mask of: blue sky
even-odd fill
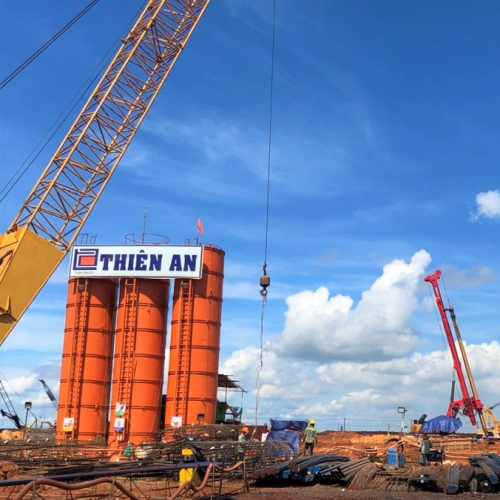
[[[276,0],[276,16],[267,272],[272,279],[262,325],[259,281],[265,254],[272,25],[273,1],[213,0],[82,231],[103,244],[121,244],[130,232],[139,238],[147,211],[146,232],[167,236],[174,245],[195,237],[197,216],[203,221],[202,242],[217,245],[226,251],[220,370],[238,380],[249,393],[231,401],[243,407],[247,422],[254,423],[257,402],[259,422],[274,418],[315,418],[319,429],[336,429],[345,421],[349,430],[400,428],[397,406],[408,408],[407,419],[443,414],[448,406],[452,373],[449,353],[424,276],[443,270],[442,293],[454,306],[481,401],[488,406],[500,401],[499,289],[500,193],[498,122],[500,111],[499,27],[500,7],[497,2],[445,1]],[[0,153],[2,188],[30,154],[111,47],[122,36],[143,2],[108,0],[98,5],[0,92]],[[30,399],[41,417],[53,418],[53,409],[37,379],[42,378],[58,392],[68,265],[63,262],[0,350],[0,376],[21,416],[24,400]],[[0,5],[1,79],[5,78],[83,8],[86,3],[25,1]],[[5,231],[84,103],[80,103],[0,206],[0,232]],[[263,366],[257,381],[262,326]]]

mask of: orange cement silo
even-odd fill
[[[165,427],[172,425],[172,417],[180,417],[182,425],[197,423],[215,424],[216,414],[218,371],[220,344],[224,258],[224,251],[213,246],[205,246],[203,250],[203,267],[202,278],[198,280],[183,279],[175,281],[172,314],[170,352],[165,413]]]
[[[113,449],[126,445],[129,441],[135,444],[157,440],[159,431],[162,426],[161,418],[166,340],[166,327],[169,291],[169,280],[126,278],[120,281],[120,294],[117,317],[116,335],[111,400],[108,446]]]
[[[56,439],[101,440],[105,442],[108,424],[108,412],[112,363],[115,318],[118,283],[117,279],[95,279],[71,278],[68,283],[68,292],[61,371],[60,391],[58,403]]]

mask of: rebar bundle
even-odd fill
[[[166,443],[170,443],[176,441],[184,441],[188,440],[199,441],[237,441],[239,426],[224,424],[213,425],[209,424],[203,425],[195,425],[165,428],[165,429],[161,431],[159,441]]]
[[[102,444],[90,441],[79,441],[75,440],[61,441],[56,441],[48,438],[44,440],[31,439],[25,440],[6,440],[0,442],[0,460],[15,462],[20,470],[24,470],[35,469],[41,467],[45,468],[59,465],[81,464],[90,463],[103,460],[107,460],[107,449]]]
[[[292,471],[296,472],[300,472],[314,466],[320,466],[322,465],[326,468],[333,467],[341,463],[349,461],[349,457],[340,456],[336,454],[323,454],[321,455],[317,455],[305,457],[297,458],[290,462],[289,467]]]
[[[316,475],[319,481],[332,482],[346,482],[352,479],[357,472],[370,463],[370,459],[367,457],[362,459],[345,462],[339,462],[328,465],[319,470]]]
[[[290,461],[295,456],[295,451],[292,445],[287,442],[261,442],[249,441],[241,443],[233,441],[186,441],[178,443],[185,448],[189,448],[193,450],[196,457],[201,460],[207,460],[213,462],[219,462],[224,465],[228,465],[233,464],[239,461],[244,461],[248,472],[274,466],[279,463]]]

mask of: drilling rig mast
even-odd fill
[[[457,322],[453,307],[449,304],[447,308],[444,307],[438,284],[438,280],[442,273],[438,269],[435,273],[424,278],[424,281],[428,282],[432,285],[436,302],[438,308],[452,356],[453,360],[453,366],[457,375],[462,395],[462,399],[454,400],[453,393],[447,412],[447,416],[456,417],[460,411],[469,418],[473,426],[477,426],[476,413],[479,417],[485,435],[487,435],[487,427],[485,418],[483,414],[483,405],[479,399],[465,349]],[[472,394],[470,397],[469,389],[462,368],[459,355],[455,344],[455,340],[448,321],[447,312],[449,312],[452,320],[458,345],[460,349],[463,363],[466,371]]]

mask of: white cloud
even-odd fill
[[[477,220],[482,217],[490,219],[500,219],[500,190],[491,190],[486,192],[481,192],[476,195],[476,203],[477,207],[475,213],[471,214],[471,220]]]
[[[277,338],[272,341],[273,347],[281,356],[316,361],[380,360],[406,355],[414,349],[419,340],[418,334],[411,328],[409,321],[418,304],[416,295],[425,269],[431,261],[430,256],[424,249],[414,254],[409,264],[401,260],[395,260],[384,267],[382,276],[375,281],[370,290],[363,292],[361,300],[354,308],[354,299],[340,294],[330,298],[329,291],[323,286],[314,291],[304,291],[289,297],[286,301],[288,308],[284,330]]]
[[[402,357],[380,362],[372,361],[365,362],[353,361],[322,364],[295,360],[279,356],[268,344],[263,350],[263,368],[260,374],[261,388],[259,392],[259,422],[269,418],[316,419],[320,430],[335,429],[346,417],[348,428],[381,430],[391,424],[394,428],[400,424],[401,418],[396,411],[398,405],[407,408],[407,419],[417,419],[424,413],[431,417],[447,413],[452,376],[452,364],[448,351],[438,350],[425,354],[418,352]],[[498,371],[498,360],[500,356],[500,343],[493,343],[467,346],[467,353],[481,401],[487,406],[497,402],[498,397],[494,374]],[[248,422],[253,422],[256,402],[256,368],[259,364],[260,351],[254,347],[248,347],[234,353],[221,367],[221,373],[230,373],[249,393],[243,397],[244,419]],[[470,432],[471,427],[467,417],[461,416],[465,432]],[[240,406],[239,395],[233,401]],[[460,397],[457,383],[456,398]]]
[[[253,345],[233,352],[221,365],[221,371],[236,379],[249,393],[244,396],[244,419],[253,422],[258,397],[259,421],[269,418],[317,419],[320,429],[336,429],[346,421],[347,428],[368,429],[399,428],[402,418],[396,412],[398,405],[407,408],[407,426],[410,419],[417,419],[424,413],[431,417],[446,413],[448,407],[453,370],[453,364],[449,350],[445,347],[428,352],[429,342],[426,331],[419,336],[411,327],[411,315],[419,306],[418,296],[422,291],[423,275],[432,258],[424,249],[415,253],[409,263],[397,259],[385,266],[381,274],[355,307],[353,298],[343,295],[330,296],[326,287],[301,292],[287,298],[286,322],[282,332],[264,345],[262,352]],[[480,399],[486,406],[496,403],[500,352],[500,342],[488,343],[465,345],[466,351]],[[468,418],[462,416],[465,433],[473,429]],[[461,398],[460,389],[457,382],[455,398]],[[257,378],[262,354],[263,367]]]
[[[27,375],[23,374],[3,380],[4,387],[18,416],[24,422],[25,417],[24,402],[29,400],[32,404],[32,414],[28,419],[31,425],[31,420],[35,415],[39,420],[38,425],[41,419],[52,419],[56,418],[56,410],[39,380],[43,378],[57,399],[59,385],[60,365],[55,363],[46,363],[36,367]],[[12,423],[7,420],[1,423],[11,427]]]

